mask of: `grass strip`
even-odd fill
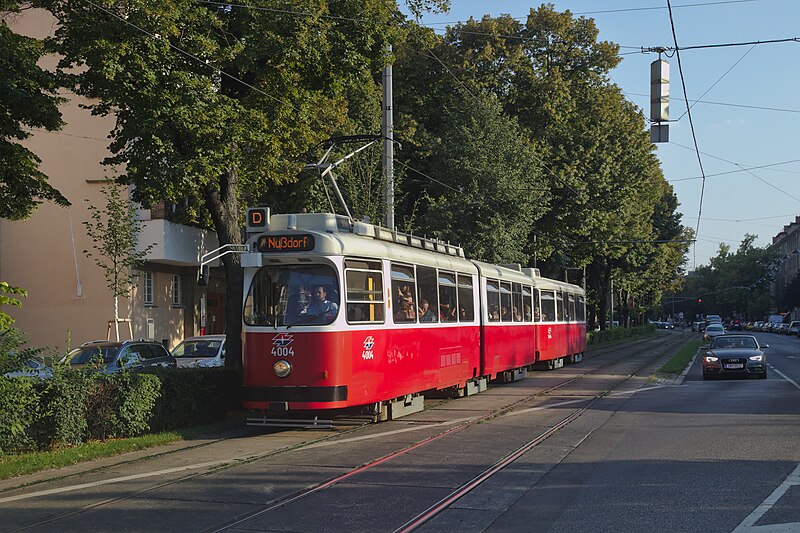
[[[104,441],[95,441],[74,446],[66,446],[52,450],[15,454],[0,455],[0,480],[30,474],[49,469],[59,468],[90,461],[191,439],[199,436],[216,434],[244,426],[245,413],[233,412],[225,420],[207,425],[188,428],[181,430],[144,435],[137,437]]]
[[[659,369],[658,373],[669,374],[679,374],[685,369],[700,347],[702,342],[702,338],[696,338],[681,348],[681,350]]]
[[[97,459],[140,450],[179,441],[185,438],[181,434],[174,432],[160,433],[125,439],[91,442],[84,444],[47,451],[34,452],[15,455],[5,455],[0,458],[0,479],[7,479],[12,477],[34,473],[44,470],[63,467]]]

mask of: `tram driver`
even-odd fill
[[[317,316],[321,322],[331,322],[338,312],[338,303],[328,300],[327,290],[325,286],[319,285],[314,288],[312,295],[312,302],[307,309],[306,315],[311,319]]]

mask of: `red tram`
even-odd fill
[[[296,214],[268,216],[267,210],[250,210],[248,217],[248,252],[241,257],[245,273],[243,382],[245,407],[268,413],[358,408],[381,419],[394,418],[422,409],[423,392],[440,391],[457,396],[483,391],[490,379],[513,380],[521,377],[534,365],[552,368],[581,360],[586,345],[585,294],[581,287],[540,277],[537,270],[512,265],[500,266],[468,260],[457,246],[400,233],[333,214]]]

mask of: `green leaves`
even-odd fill
[[[65,206],[70,204],[65,197],[47,182],[47,177],[39,169],[40,158],[17,141],[29,138],[33,129],[40,128],[50,131],[59,130],[63,124],[57,105],[64,100],[55,96],[57,85],[55,75],[40,68],[37,63],[44,53],[43,45],[39,41],[13,33],[4,20],[0,20],[0,217],[12,220],[25,220],[42,201],[52,201]],[[15,8],[16,2],[4,4],[3,9]]]

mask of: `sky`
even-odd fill
[[[800,2],[796,0],[671,0],[674,37],[666,0],[552,0],[555,10],[594,19],[600,39],[620,44],[621,64],[609,74],[612,82],[619,86],[630,101],[649,114],[650,63],[658,59],[658,53],[642,53],[642,48],[675,48],[675,38],[680,50],[680,70],[677,55],[662,56],[670,65],[670,130],[668,143],[658,143],[656,152],[665,176],[678,197],[683,225],[699,230],[696,243],[689,251],[687,270],[706,264],[724,242],[736,250],[746,234],[758,235],[754,245],[764,246],[800,212],[800,137],[797,132],[800,116],[799,86],[800,42],[772,42],[800,37]],[[419,23],[438,30],[473,17],[508,15],[525,20],[530,9],[539,7],[542,2],[453,0],[449,14],[425,14]],[[687,48],[707,45],[736,45],[694,49]]]

